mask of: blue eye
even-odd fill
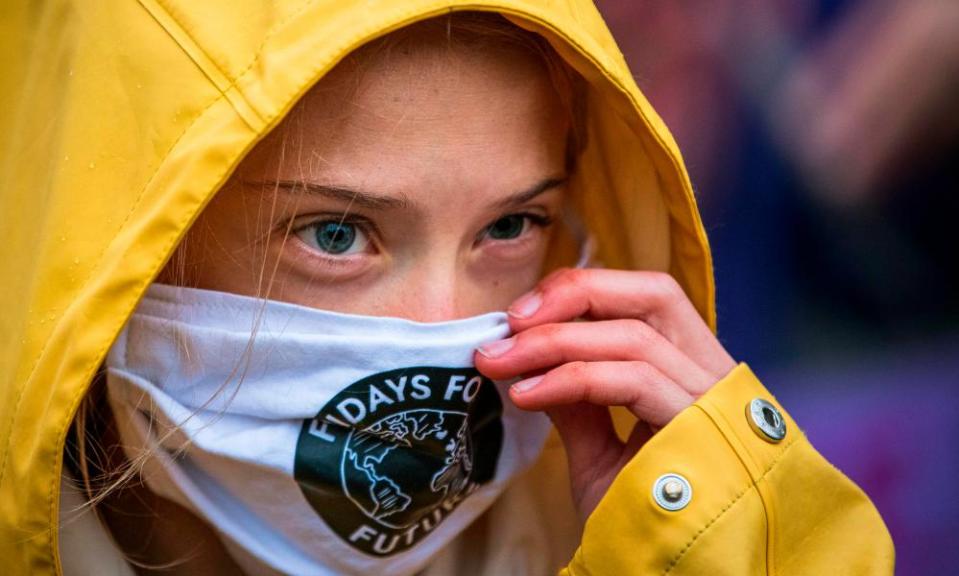
[[[367,237],[359,227],[353,223],[334,220],[315,222],[295,232],[303,241],[316,250],[332,255],[342,255],[363,252],[368,242]]]
[[[352,224],[348,224],[335,222],[323,222],[315,228],[315,234],[317,243],[320,248],[325,251],[334,254],[340,254],[346,252],[354,243],[356,236],[356,229]]]
[[[524,231],[526,227],[528,216],[520,214],[513,214],[501,218],[492,223],[487,230],[488,236],[496,240],[507,240],[519,237]]]

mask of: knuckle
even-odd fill
[[[648,362],[642,361],[635,361],[631,363],[631,371],[637,385],[631,387],[629,400],[632,404],[645,405],[648,401],[649,396],[655,380],[655,370]]]
[[[544,300],[551,302],[564,302],[575,307],[585,305],[590,299],[591,285],[594,277],[593,270],[563,267],[555,270],[548,275],[538,284],[538,289],[543,295]]]
[[[596,390],[592,381],[586,380],[581,383],[577,400],[580,402],[594,402],[596,398]]]
[[[514,340],[514,344],[509,352],[512,358],[516,359],[519,358],[527,359],[532,355],[536,355],[540,349],[544,346],[543,340],[539,330],[535,329],[531,329],[517,333],[513,336]]]
[[[638,345],[649,341],[652,337],[651,332],[654,330],[644,321],[639,319],[632,318],[622,320],[624,329],[628,338]]]
[[[570,269],[567,267],[561,267],[553,270],[538,282],[538,289],[542,292],[547,292],[557,285],[565,282],[564,277]]]
[[[578,365],[572,369],[576,375],[573,383],[578,392],[576,397],[580,401],[585,401],[590,402],[596,399],[597,394],[596,381],[591,376],[588,363],[584,362],[577,362]]]
[[[580,268],[565,268],[565,274],[569,282],[576,284],[583,283],[589,277],[591,273],[588,269]]]
[[[645,361],[637,360],[630,363],[633,375],[636,380],[644,384],[648,383],[654,380],[655,374],[655,370],[651,364]]]
[[[547,373],[547,379],[558,385],[557,390],[562,390],[561,394],[572,403],[588,400],[590,393],[590,383],[588,362],[582,361],[570,361],[554,368]]]
[[[553,323],[539,326],[535,328],[535,332],[542,341],[549,346],[554,347],[558,347],[562,345],[564,341],[565,329],[563,324]]]
[[[671,305],[680,302],[686,298],[685,293],[676,279],[670,274],[663,272],[657,272],[653,277],[656,296],[660,302],[666,305]]]
[[[622,331],[622,337],[629,347],[635,349],[649,348],[658,345],[660,341],[659,333],[651,326],[643,320],[630,318],[619,320]]]
[[[563,376],[578,383],[584,383],[584,381],[588,380],[589,372],[589,367],[587,362],[579,360],[569,362],[563,365],[562,370]]]
[[[520,332],[515,335],[515,343],[511,352],[514,356],[519,355],[527,359],[534,360],[545,355],[554,356],[556,350],[562,348],[562,339],[556,324],[547,324],[536,326]]]
[[[558,287],[568,287],[574,289],[583,289],[588,281],[589,270],[565,267],[557,270],[554,282],[554,285]]]

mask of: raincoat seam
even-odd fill
[[[641,120],[646,130],[647,135],[651,135],[658,145],[660,149],[669,159],[675,172],[679,177],[683,194],[691,201],[684,203],[688,208],[693,226],[692,235],[703,245],[708,247],[708,240],[698,213],[695,209],[697,205],[691,182],[682,164],[681,157],[677,157],[663,139],[659,131],[653,127],[643,108],[635,97],[632,91],[628,89],[600,63],[591,57],[587,57],[620,92],[626,95],[633,109]],[[707,299],[707,322],[716,333],[715,288],[711,253],[708,249],[701,252],[708,272],[705,276],[709,293]],[[657,180],[662,178],[659,170],[657,170]]]
[[[534,21],[544,26],[575,48],[577,52],[593,65],[618,91],[627,97],[633,109],[645,128],[645,133],[653,137],[659,148],[669,159],[674,171],[678,175],[683,195],[691,201],[682,203],[688,207],[693,226],[692,235],[702,245],[708,247],[708,240],[698,212],[694,209],[697,205],[691,182],[682,164],[681,156],[673,153],[658,130],[653,126],[645,111],[633,94],[605,64],[601,62],[588,50],[571,36],[553,26],[550,21],[531,12],[521,13],[515,10],[502,10]],[[701,252],[708,273],[703,276],[707,282],[707,322],[716,334],[715,287],[711,253],[708,249]],[[660,171],[656,169],[657,181],[663,180]]]
[[[55,521],[58,516],[58,500],[55,496],[60,474],[54,473],[48,498],[50,503],[49,510],[51,524],[50,533],[50,555],[55,567],[59,566],[58,547],[55,543],[56,537]],[[63,432],[57,436],[57,446],[61,446],[65,441],[69,421],[80,401],[87,391],[87,387],[82,387],[71,401],[69,410],[64,422],[58,427]],[[211,102],[200,111],[191,123],[172,144],[164,156],[164,161],[168,158],[170,153],[198,120],[213,106],[224,99],[225,95],[221,93]],[[144,186],[130,211],[120,226],[121,230],[135,210],[149,185],[160,171],[164,162],[160,162],[150,179]],[[179,236],[175,235],[164,245],[151,265],[152,268],[164,260],[171,246],[177,243]],[[115,335],[126,321],[130,311],[135,307],[140,298],[136,298],[123,314],[117,316],[120,320],[110,332]],[[89,383],[90,379],[89,375],[100,361],[95,359],[84,370],[84,381]],[[62,451],[56,450],[54,454],[54,472],[62,463]],[[142,293],[144,287],[152,281],[152,274],[141,281],[136,288],[137,293]],[[184,222],[189,221],[196,213],[190,212],[177,223],[177,230],[183,229]],[[114,338],[111,338],[104,347],[99,348],[96,358],[101,358],[104,351],[109,348]],[[105,248],[98,257],[98,266],[101,261]],[[225,170],[221,170],[218,179],[229,169],[229,165]],[[9,440],[6,447],[9,449]],[[89,275],[84,284],[89,280]]]
[[[483,9],[503,12],[492,6],[480,4],[473,6],[468,5],[448,6],[433,6],[425,11],[419,8],[398,13],[399,17],[394,20],[377,20],[375,24],[367,27],[341,44],[341,48],[332,50],[329,57],[310,68],[309,75],[310,81],[299,83],[290,91],[294,96],[285,95],[282,99],[287,105],[271,114],[263,121],[268,124],[279,117],[283,117],[308,88],[321,78],[316,77],[317,72],[342,57],[349,54],[365,43],[373,40],[378,34],[385,34],[387,30],[396,29],[427,18],[453,12],[458,10]],[[302,13],[314,0],[306,0],[297,9],[281,22],[276,24],[265,37],[257,49],[257,54],[245,68],[239,72],[230,85],[242,94],[238,84],[244,81],[254,65],[262,56],[262,48],[270,38],[278,32],[280,28]]]
[[[218,90],[218,94],[205,106],[197,114],[166,151],[156,168],[135,199],[130,209],[116,230],[122,230],[138,207],[145,193],[169,156],[171,152],[196,123],[199,119],[203,117],[212,106],[225,99],[229,102],[224,90]],[[28,375],[18,388],[16,401],[9,421],[8,430],[12,431],[17,419],[20,404],[27,384],[32,378],[52,339],[52,334],[45,342],[35,359]],[[268,40],[281,27],[300,14],[313,0],[305,0],[297,9],[281,22],[276,24],[266,35],[258,48],[258,53],[238,77],[242,77],[259,59],[262,55],[262,48]],[[64,432],[57,435],[57,446],[61,446],[65,438],[69,420],[73,414],[80,398],[86,393],[87,387],[81,387],[77,396],[73,398],[70,405],[71,409],[67,412],[66,421],[57,427]],[[53,520],[57,514],[57,501],[54,496],[58,482],[58,474],[54,473],[48,494],[49,506],[49,517],[52,525]],[[12,434],[8,433],[2,456],[0,460],[0,486],[2,486],[5,478],[6,465],[12,441]],[[80,284],[85,287],[97,271],[102,263],[103,255],[109,247],[109,244],[100,251],[95,260],[96,264]],[[53,534],[54,530],[51,526],[50,546],[52,554],[51,558],[57,559],[54,543],[56,538]],[[85,381],[90,380],[87,376],[99,361],[95,360],[86,367],[83,372]],[[53,471],[56,472],[61,459],[61,453],[57,450],[54,455]],[[347,45],[354,43],[356,39],[367,36],[369,32],[365,32],[354,37]],[[406,13],[401,22],[406,20],[411,15],[423,13],[412,11]],[[163,256],[157,260],[164,258],[169,244],[164,247]],[[95,355],[98,359],[102,356],[103,348]],[[138,285],[138,289],[151,280],[147,279],[147,281]],[[174,40],[181,50],[185,50],[181,44]],[[239,115],[239,113],[231,103],[231,109]],[[194,215],[190,213],[185,220],[188,220]],[[454,11],[448,8],[439,12]],[[234,86],[236,81],[232,81],[230,86]],[[126,320],[126,313],[121,317]],[[383,29],[380,27],[369,30]],[[158,22],[161,28],[165,28]],[[55,567],[58,562],[54,561]],[[164,10],[169,15],[168,11]]]
[[[597,69],[615,89],[626,97],[645,129],[645,133],[653,137],[659,148],[669,159],[674,171],[679,177],[683,195],[692,202],[683,202],[689,209],[693,228],[691,236],[702,245],[708,248],[708,240],[698,212],[693,209],[697,206],[691,182],[682,164],[681,157],[671,152],[671,148],[663,139],[659,131],[652,124],[646,113],[630,89],[626,86],[601,62],[579,42],[564,31],[554,27],[549,20],[529,11],[521,12],[510,7],[498,10],[536,22],[548,29],[566,42]],[[706,267],[704,277],[707,283],[706,320],[712,332],[716,333],[715,285],[711,253],[708,249],[701,252]],[[662,182],[662,174],[656,169],[657,181]],[[638,134],[641,143],[643,138]]]
[[[776,547],[774,526],[776,519],[776,505],[773,492],[761,489],[757,490],[765,513],[767,522],[766,541],[766,554],[767,570],[770,574],[774,571]],[[724,421],[733,435],[744,447],[747,455],[754,464],[758,466],[757,457],[752,452],[748,450],[748,441],[742,438],[736,431],[736,429],[725,412],[714,406],[717,412],[718,417]],[[801,430],[798,435],[803,436]],[[785,451],[785,446],[780,452]]]
[[[661,574],[664,576],[670,573],[679,564],[686,554],[706,531],[710,528],[728,511],[734,507],[742,498],[746,494],[770,473],[802,436],[798,436],[788,443],[763,472],[755,481],[750,481],[748,485],[735,496],[720,510],[718,514],[709,520],[705,525],[700,528],[669,563]]]
[[[281,28],[300,15],[310,5],[316,0],[305,0],[282,20],[274,24],[266,33],[253,53],[251,60],[234,76],[227,74],[202,46],[191,34],[189,30],[177,19],[165,5],[157,1],[156,5],[174,22],[193,43],[196,47],[213,65],[217,72],[223,76],[228,82],[222,87],[208,76],[203,66],[194,59],[190,53],[163,24],[158,21],[158,25],[165,31],[178,46],[210,80],[220,93],[224,95],[233,90],[257,116],[261,121],[266,122],[261,112],[250,102],[239,88],[238,84],[264,55],[263,49],[269,40],[278,33]],[[242,118],[243,114],[230,102],[231,106]],[[140,4],[145,10],[150,11],[141,0]],[[260,132],[256,127],[250,126],[250,128]]]
[[[169,8],[162,0],[154,0],[157,7],[163,10],[166,15],[180,28],[187,37],[196,47],[210,62],[218,73],[224,78],[229,80],[230,76],[224,70],[220,64],[216,59],[212,58],[208,51],[204,49],[192,34],[190,29],[185,26],[177,17],[174,11]],[[166,28],[159,20],[158,23],[189,58],[189,50],[178,41]],[[202,66],[191,57],[191,59],[198,68],[205,73]],[[144,0],[139,0],[141,5],[149,12],[151,11],[144,4]],[[216,84],[215,80],[211,78],[209,79]],[[230,87],[228,82],[227,87]]]
[[[680,159],[670,149],[652,124],[632,92],[581,42],[557,27],[547,18],[531,10],[518,10],[514,7],[497,4],[465,4],[424,11],[416,10],[406,12],[397,23],[403,24],[413,15],[424,18],[434,14],[474,9],[511,14],[534,22],[545,27],[569,44],[598,70],[622,94],[626,96],[644,126],[647,135],[651,135],[669,159],[674,171],[678,175],[683,193],[695,205],[695,198],[690,181],[683,168]],[[230,81],[222,92],[235,88],[246,104],[263,119],[262,115],[246,98],[238,86],[263,55],[263,47],[280,29],[303,12],[314,0],[306,0],[283,20],[277,23],[267,32],[257,48],[251,61],[233,79],[224,74]],[[715,305],[710,305],[715,293],[711,255],[708,250],[701,253],[707,268],[704,277],[707,283],[707,321],[715,334]],[[703,244],[709,244],[696,211],[690,210],[693,227],[692,235]],[[369,36],[370,31],[374,32],[383,30],[383,25],[377,25],[354,37],[347,45],[353,45],[357,39]],[[164,6],[160,5],[173,21],[186,31]],[[195,42],[198,48],[209,58],[208,54]],[[657,179],[663,178],[657,169]]]
[[[608,82],[627,97],[646,128],[669,158],[674,168],[679,165],[677,157],[666,147],[657,131],[651,127],[648,119],[631,92],[625,88],[607,68],[596,59],[591,51],[585,50],[581,44],[565,32],[553,26],[550,20],[541,17],[534,13],[506,9],[500,6],[483,5],[479,6],[491,11],[509,12],[540,23],[572,46],[598,69],[602,72]],[[208,110],[225,98],[236,113],[238,113],[223,90],[202,109],[171,145],[146,184],[135,199],[131,208],[117,229],[122,230],[140,205],[144,195],[168,158],[170,153],[197,122],[201,118],[207,114]],[[285,25],[304,11],[308,5],[313,4],[313,0],[307,0],[285,19],[273,27],[263,39],[254,57],[239,75],[229,83],[228,88],[234,88],[239,81],[247,77],[251,69],[263,56],[262,50],[264,45]],[[9,423],[9,431],[14,426],[19,416],[19,408],[27,385],[34,377],[37,368],[53,337],[47,339],[37,356],[27,378],[22,381],[17,393],[17,399]],[[5,470],[12,443],[12,436],[8,436],[0,464],[0,486],[5,478]],[[81,286],[86,286],[102,264],[102,258],[109,245],[97,255],[97,263],[84,280]],[[54,514],[57,502],[54,496],[57,482],[55,473],[49,496],[51,519]],[[86,387],[82,387],[71,401],[71,408],[64,420],[69,421],[78,401],[86,391]],[[52,558],[56,559],[55,534],[48,540],[53,554]],[[684,193],[688,191],[688,184],[683,177],[681,168],[678,172]],[[61,455],[58,451],[54,456],[54,470],[62,463]],[[66,432],[66,427],[61,427],[62,432],[58,435],[58,446]],[[89,372],[98,363],[94,361],[83,372]],[[165,246],[168,247],[177,240],[175,234]],[[464,5],[455,8],[459,10],[469,9],[473,6]],[[196,214],[192,213],[185,216],[182,220],[187,221]],[[149,278],[138,284],[138,289],[149,282]],[[702,237],[701,230],[697,229],[697,235]],[[422,12],[412,12],[427,17]],[[708,264],[709,258],[708,253],[706,259]]]
[[[292,12],[287,17],[273,25],[263,38],[255,51],[253,56],[249,63],[232,78],[228,75],[224,74],[227,78],[230,78],[230,83],[226,88],[232,88],[236,87],[238,82],[244,78],[263,55],[263,49],[266,44],[280,29],[302,13],[309,5],[314,3],[316,0],[305,0]]]
[[[122,230],[138,207],[145,193],[167,159],[170,153],[201,117],[215,104],[226,97],[224,93],[218,92],[217,96],[200,110],[190,123],[180,134],[165,152],[153,173],[135,198],[131,207],[116,231]],[[52,331],[34,360],[30,371],[19,387],[8,429],[11,432],[16,421],[26,384],[32,379],[37,367],[53,337]],[[8,433],[3,453],[0,459],[0,486],[2,486],[5,478],[6,465],[12,440],[12,435]],[[109,247],[108,243],[100,252],[95,259],[97,264],[93,267],[80,284],[83,288],[99,269],[102,262],[102,257]]]
[[[263,55],[263,49],[266,44],[281,28],[300,15],[309,5],[313,4],[315,0],[305,0],[293,11],[284,19],[271,27],[262,40],[255,51],[252,59],[242,70],[238,72],[235,78],[232,78],[229,87],[235,87],[244,78]]]
[[[498,10],[533,22],[547,29],[568,44],[607,79],[606,80],[621,94],[625,96],[648,133],[653,134],[661,149],[669,156],[668,148],[658,136],[636,100],[628,88],[620,82],[604,63],[599,61],[591,51],[565,31],[553,26],[549,20],[532,12],[521,12],[510,7]],[[622,213],[622,203],[618,195],[613,194],[610,199],[616,206],[618,212]],[[662,176],[656,169],[656,178],[658,182],[662,182]],[[646,148],[640,136],[639,140],[644,152],[646,152]],[[578,13],[573,16],[578,20],[580,15]],[[592,104],[591,99],[587,104]],[[676,162],[672,163],[676,168]],[[634,131],[630,127],[630,132]]]
[[[612,80],[612,76],[607,70],[582,44],[551,24],[547,18],[529,10],[518,10],[514,7],[495,3],[481,3],[466,4],[421,6],[410,10],[398,12],[394,19],[378,20],[342,44],[342,50],[332,50],[332,57],[313,67],[310,71],[310,81],[297,84],[292,93],[301,95],[304,88],[310,86],[317,81],[316,72],[339,57],[350,53],[358,47],[389,31],[432,17],[460,11],[475,10],[513,15],[542,25],[556,34],[573,47],[608,78]],[[300,15],[314,0],[306,0],[284,20],[274,25],[264,37],[257,49],[256,55],[244,69],[237,73],[236,79],[232,79],[226,89],[235,88],[242,96],[242,91],[238,86],[246,77],[259,59],[263,56],[262,50],[267,41],[289,22]],[[278,117],[285,115],[287,109],[296,103],[296,97],[285,96],[280,100],[287,101],[289,105],[263,119],[265,123],[269,124]]]
[[[744,450],[745,455],[734,445],[726,435],[724,427],[699,401],[692,405],[704,413],[719,433],[725,443],[736,456],[742,465],[751,481],[753,477],[753,471],[759,467],[750,454]],[[787,444],[784,449],[790,445]]]
[[[220,93],[200,111],[167,150],[151,176],[139,193],[117,230],[122,230],[138,207],[145,193],[172,151],[198,120],[204,116],[210,108],[225,98],[224,94]],[[46,341],[35,359],[30,372],[19,388],[8,429],[12,431],[19,412],[19,406],[28,382],[32,379],[38,365],[53,338],[52,334]],[[61,446],[65,438],[69,420],[74,413],[79,400],[86,392],[87,388],[83,386],[72,400],[66,418],[67,422],[61,423],[57,428],[64,431],[57,436],[57,446]],[[58,483],[58,474],[54,473],[48,496],[51,522],[57,515],[57,501],[55,494]],[[0,486],[5,478],[6,464],[12,440],[12,434],[8,434],[7,440],[0,465]],[[97,263],[80,285],[85,286],[97,271],[102,263],[102,257],[110,245],[106,245],[95,259]],[[50,539],[52,558],[56,558],[55,531],[52,527]],[[94,361],[84,368],[84,381],[90,380],[87,376],[99,361]],[[61,460],[61,451],[55,451],[53,466],[55,473]],[[97,358],[102,355],[98,351]],[[125,321],[126,314],[122,317]]]
[[[708,399],[703,401],[703,405],[697,404],[708,416],[723,436],[727,443],[743,464],[751,479],[754,475],[754,471],[761,468],[760,463],[749,449],[748,441],[744,439],[736,432],[736,428],[722,409]],[[767,521],[766,542],[766,548],[767,570],[771,571],[774,564],[775,544],[775,536],[772,526],[775,522],[775,507],[772,494],[766,494],[763,489],[758,489],[759,481],[765,473],[756,480],[758,492]],[[790,446],[791,442],[781,447],[773,462]],[[734,445],[734,441],[739,444],[739,449]],[[704,405],[708,406],[712,409],[707,411]],[[716,411],[714,415],[711,411]]]
[[[225,98],[229,102],[226,91],[235,86],[238,79],[246,74],[262,56],[262,50],[267,41],[276,33],[278,29],[300,14],[313,0],[306,0],[293,12],[286,18],[272,27],[264,37],[257,49],[254,57],[236,79],[231,79],[225,90],[218,87],[218,95],[198,113],[167,150],[158,166],[135,199],[130,209],[117,229],[122,230],[138,207],[146,191],[160,170],[170,153],[201,117],[214,105]],[[52,333],[46,340],[34,360],[29,373],[17,390],[17,395],[7,429],[11,432],[17,420],[20,405],[27,385],[31,380],[53,337]],[[12,441],[12,434],[8,433],[0,463],[0,487],[5,479],[6,467]],[[58,483],[57,474],[54,473],[48,497],[49,501],[49,511],[51,522],[56,515],[57,500],[53,497]],[[85,286],[97,271],[102,261],[102,256],[110,246],[106,245],[96,258],[96,264],[80,285]],[[70,410],[67,414],[67,421],[71,417],[80,397],[86,392],[86,387],[82,387],[79,395],[72,400]],[[55,568],[57,566],[54,531],[51,527],[50,546]],[[157,5],[191,38],[184,27],[170,13],[163,5]],[[171,35],[173,40],[178,46],[203,72],[203,68],[199,66],[186,49]],[[59,451],[55,451],[53,468],[55,472],[61,459]],[[65,439],[66,427],[61,425],[62,433],[57,437],[58,446],[62,444],[61,440]],[[94,361],[84,370],[84,374],[89,373],[91,369],[98,362]],[[209,58],[208,54],[194,41],[198,49]],[[158,25],[169,34],[171,33],[159,21]],[[232,110],[242,117],[235,107],[230,103]],[[216,87],[216,83],[207,76],[208,80]],[[222,73],[218,65],[216,70]],[[145,10],[149,10],[141,3]],[[209,59],[215,64],[215,60]],[[97,357],[101,356],[98,351]]]

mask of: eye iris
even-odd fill
[[[516,238],[522,233],[524,224],[524,217],[517,215],[511,215],[499,219],[492,224],[489,229],[489,233],[490,237],[500,240]]]
[[[345,252],[353,245],[356,235],[356,231],[354,226],[349,224],[342,224],[338,222],[326,222],[319,225],[316,230],[316,238],[318,246],[325,251],[334,254],[339,254]]]

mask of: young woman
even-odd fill
[[[413,2],[182,5],[148,2],[111,12],[19,14],[8,77],[20,82],[14,107],[5,111],[4,214],[16,214],[4,255],[4,291],[16,305],[4,319],[0,547],[12,573],[420,574],[888,573],[892,568],[892,542],[869,500],[817,453],[745,364],[734,361],[716,338],[709,249],[675,144],[638,92],[594,7],[583,4]]]

